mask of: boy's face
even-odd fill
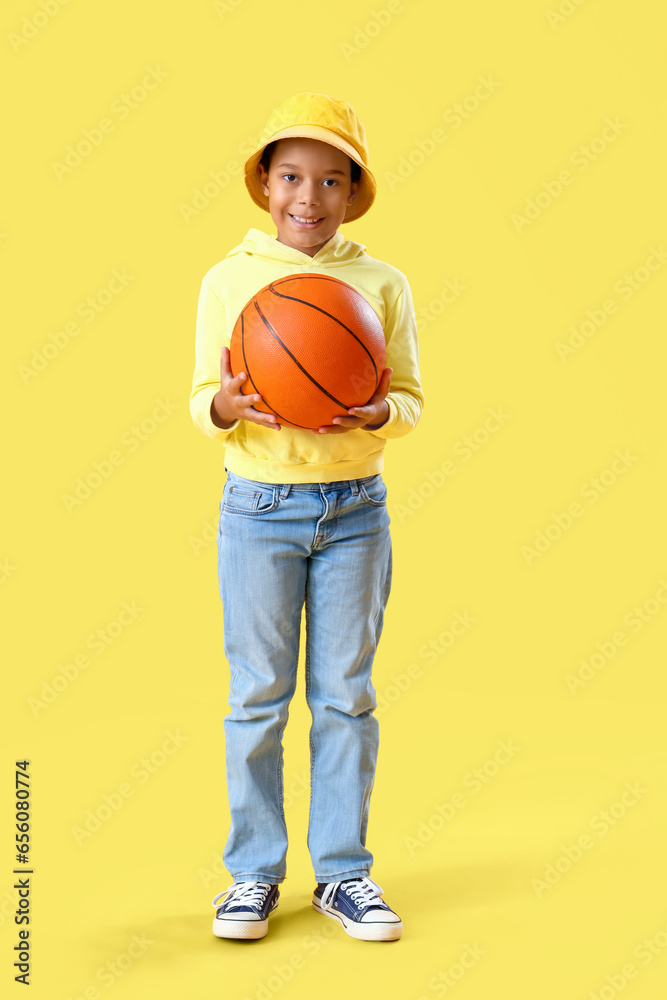
[[[277,240],[312,257],[332,237],[342,223],[348,206],[355,200],[359,183],[351,183],[351,161],[346,154],[325,142],[308,138],[280,139],[274,149],[268,174],[260,163],[258,170],[264,193],[269,197],[269,211],[277,229]],[[298,222],[303,218],[319,220],[316,224]]]

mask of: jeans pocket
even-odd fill
[[[280,499],[279,488],[259,483],[238,485],[227,480],[223,491],[222,504],[222,509],[230,514],[257,516],[270,512],[277,507]]]
[[[387,500],[387,487],[380,473],[379,473],[367,480],[359,482],[359,489],[362,499],[368,504],[372,506],[381,507],[386,506]]]

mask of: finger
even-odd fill
[[[370,405],[377,403],[385,399],[389,392],[391,376],[393,369],[389,368],[385,368],[381,376],[376,389],[371,397],[363,407],[357,407],[351,408],[357,411],[366,409]]]
[[[352,426],[357,426],[362,425],[372,420],[375,413],[374,405],[366,404],[367,405],[351,408],[353,411],[350,415],[355,422]],[[384,397],[372,397],[375,402],[379,401]]]
[[[271,428],[280,429],[281,425],[275,420],[272,421],[268,419],[258,419],[249,415],[244,419],[248,419],[257,424]]]
[[[380,394],[382,399],[385,397],[389,390],[393,369],[389,368],[385,368],[383,372],[375,395]]]
[[[249,405],[252,403],[259,402],[261,398],[258,394],[243,391],[243,386],[247,379],[247,373],[242,372],[234,377],[225,377],[221,383],[232,398],[237,399],[241,399]]]
[[[221,371],[231,375],[230,355],[230,351],[228,347],[223,346],[221,350]]]
[[[373,404],[380,402],[386,399],[390,389],[390,382],[388,378],[386,381],[381,381],[375,393],[369,402]]]
[[[251,406],[246,409],[246,419],[250,419],[257,423],[271,427],[275,427],[279,430],[281,425],[279,423],[276,416],[272,414],[266,414],[262,411],[257,410]]]
[[[233,397],[237,403],[241,405],[240,416],[245,419],[249,417],[253,418],[253,417],[262,412],[255,409],[254,407],[262,400],[258,395],[245,395],[240,392],[237,396]]]
[[[220,367],[221,373],[221,379],[229,380],[229,385],[235,388],[241,385],[248,377],[245,371],[238,372],[236,376],[233,375],[230,358],[230,349],[224,346],[221,351],[221,363]]]
[[[333,426],[342,426],[348,428],[354,428],[362,424],[367,417],[364,417],[363,413],[356,413],[354,414],[342,417],[333,417]],[[357,409],[362,410],[365,408],[354,408]]]

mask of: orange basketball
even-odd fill
[[[295,428],[314,428],[332,423],[333,416],[344,415],[349,407],[365,405],[375,392],[385,367],[386,347],[382,325],[369,302],[349,284],[331,276],[316,274],[298,274],[272,281],[256,293],[244,307],[235,324],[230,343],[230,365],[234,376],[244,370],[248,377],[242,384],[244,394],[260,393],[263,402],[253,404],[256,409],[276,415],[278,423]]]

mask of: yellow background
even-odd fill
[[[396,998],[513,996],[526,1000],[664,998],[667,981],[665,659],[667,568],[665,520],[665,292],[667,265],[664,32],[656,4],[593,0],[513,3],[290,3],[109,4],[31,0],[3,8],[4,175],[0,251],[4,279],[2,604],[5,690],[1,888],[2,981],[24,996],[13,980],[12,770],[14,759],[30,758],[33,804],[32,997],[250,998],[384,994]],[[228,828],[222,719],[228,710],[215,540],[225,450],[195,430],[188,413],[197,297],[202,275],[254,226],[274,233],[270,218],[247,195],[238,166],[275,105],[297,90],[322,91],[351,100],[366,127],[379,196],[368,214],[342,231],[408,274],[418,315],[425,409],[417,429],[385,452],[395,564],[393,588],[374,672],[382,737],[367,840],[376,860],[371,873],[406,926],[400,943],[383,945],[355,941],[312,909],[313,874],[306,846],[309,720],[302,667],[284,743],[289,872],[267,938],[253,944],[214,939],[210,900],[231,881],[220,860]],[[111,129],[64,176],[55,165],[106,117]],[[65,502],[78,482],[101,468],[110,473],[74,508]],[[84,841],[75,831],[108,800],[118,805]],[[153,68],[152,88],[125,99]],[[591,659],[590,680],[567,686]],[[99,652],[90,639],[100,628],[109,640]],[[560,356],[575,327],[580,346]],[[471,624],[451,633],[456,614]],[[207,190],[197,215],[186,211]]]

